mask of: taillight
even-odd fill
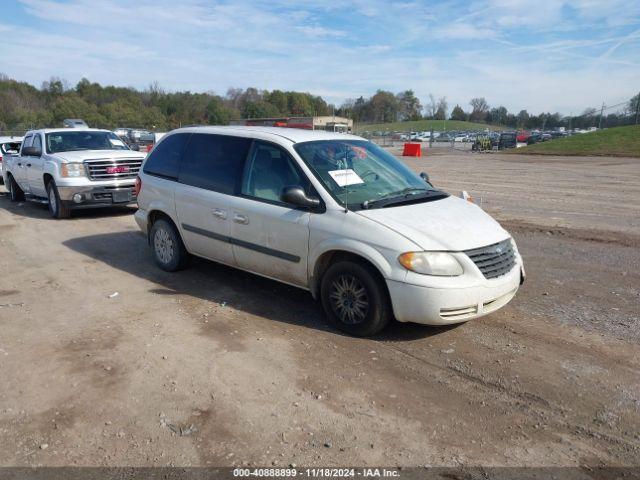
[[[2,155],[0,153],[0,163],[2,163],[3,159]]]
[[[141,190],[142,186],[142,182],[139,176],[137,176],[135,180],[134,190],[136,197],[138,196]]]

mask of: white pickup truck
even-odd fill
[[[48,204],[51,215],[55,218],[69,218],[72,209],[132,204],[136,199],[135,180],[145,155],[131,150],[112,131],[95,129],[42,129],[27,132],[18,155],[7,157],[2,174],[12,201],[31,200]]]

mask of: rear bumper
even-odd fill
[[[118,185],[72,186],[58,186],[58,190],[61,201],[72,208],[88,208],[101,207],[122,206],[134,203],[136,200],[133,183],[129,185],[125,184]]]
[[[482,285],[464,288],[432,288],[414,285],[391,280],[386,280],[389,291],[395,316],[398,321],[435,325],[444,325],[460,323],[480,317],[496,311],[506,305],[515,295],[520,285],[523,274],[519,265],[510,272],[499,279],[485,281]]]

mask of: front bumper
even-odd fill
[[[72,208],[86,208],[118,206],[127,205],[136,202],[136,197],[133,184],[120,184],[118,185],[103,185],[81,186],[58,186],[58,191],[60,200]]]
[[[134,218],[139,227],[142,232],[146,235],[148,234],[148,216],[146,211],[141,209],[139,209],[134,213]]]
[[[497,279],[487,280],[480,285],[463,288],[436,288],[419,286],[387,279],[387,284],[391,299],[395,318],[401,322],[409,322],[433,325],[446,325],[460,323],[483,316],[496,311],[504,306],[515,296],[523,277],[521,267],[518,263],[509,273]]]

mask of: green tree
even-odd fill
[[[464,111],[460,106],[456,104],[456,105],[453,109],[450,118],[451,120],[466,121],[467,119],[467,115]]]
[[[231,111],[225,107],[222,101],[219,97],[213,97],[206,106],[207,123],[211,125],[227,125],[231,119]]]
[[[242,113],[243,118],[265,118],[274,117],[278,116],[278,111],[276,107],[269,103],[262,100],[258,100],[254,101],[249,101],[245,103]]]
[[[388,91],[378,90],[374,96],[370,99],[372,121],[383,123],[396,121],[399,113],[399,104],[395,95]]]
[[[421,118],[422,106],[419,99],[414,94],[413,90],[407,90],[398,94],[397,95],[398,109],[400,120],[418,120]]]

